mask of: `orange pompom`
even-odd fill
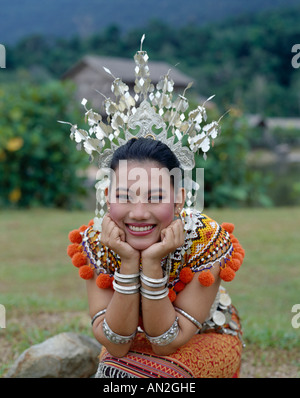
[[[70,232],[68,236],[71,243],[76,243],[78,244],[82,242],[82,237],[79,231],[80,230],[74,230]]]
[[[72,262],[74,266],[79,267],[80,267],[87,264],[87,260],[86,256],[82,253],[75,253],[72,258]]]
[[[95,220],[91,219],[88,224],[88,226],[90,226],[94,225],[94,221]]]
[[[226,267],[226,268],[221,269],[220,273],[220,277],[223,281],[228,282],[233,280],[235,276],[235,272],[230,267]]]
[[[89,226],[83,225],[78,229],[80,232],[84,232],[88,227]]]
[[[227,264],[232,270],[236,272],[237,271],[238,271],[241,265],[241,262],[237,259],[236,258],[232,258],[228,263],[227,261]]]
[[[185,288],[186,284],[181,281],[179,281],[175,284],[174,289],[176,292],[180,292],[181,291]]]
[[[234,224],[230,223],[227,223],[225,222],[221,224],[221,227],[225,229],[228,233],[232,233],[234,230],[234,226],[235,228]]]
[[[239,242],[237,238],[232,234],[228,234],[230,235],[230,237],[232,244],[239,244]]]
[[[180,272],[179,277],[180,281],[181,281],[185,284],[189,283],[193,278],[193,273],[190,267],[184,267]]]
[[[234,251],[240,254],[241,254],[241,255],[244,259],[245,255],[245,252],[243,248],[242,249],[241,245],[238,245],[234,247]]]
[[[99,288],[104,289],[110,288],[112,285],[112,278],[107,274],[102,273],[102,274],[99,275],[96,280],[96,283]]]
[[[168,296],[171,302],[174,302],[176,298],[176,294],[174,290],[170,289],[169,290]]]
[[[70,244],[67,248],[67,254],[72,258],[76,253],[80,252],[80,245],[78,244]]]
[[[235,259],[239,260],[242,265],[243,259],[242,253],[241,255],[239,252],[238,252],[234,252],[233,257]]]
[[[200,272],[198,279],[201,285],[205,286],[206,287],[210,286],[214,283],[215,279],[212,273],[208,270],[205,270]]]
[[[93,277],[94,273],[93,269],[88,266],[89,265],[84,265],[79,268],[79,275],[81,278],[86,280],[94,278]]]

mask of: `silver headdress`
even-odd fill
[[[99,157],[99,169],[103,170],[109,167],[114,151],[120,146],[126,143],[130,138],[148,137],[161,141],[167,145],[177,157],[183,170],[192,170],[195,165],[194,154],[201,150],[205,159],[211,143],[217,136],[220,130],[218,121],[206,123],[207,118],[205,104],[215,96],[210,97],[201,105],[187,114],[189,106],[185,93],[193,84],[189,83],[182,95],[178,95],[173,102],[173,94],[174,83],[167,72],[155,86],[151,83],[148,62],[149,58],[146,51],[141,50],[145,35],[142,36],[140,49],[134,56],[135,64],[135,76],[134,97],[130,94],[128,86],[119,78],[114,77],[110,70],[103,68],[113,79],[111,89],[115,97],[115,101],[104,96],[104,104],[106,115],[106,122],[102,121],[102,116],[91,109],[86,108],[87,100],[83,98],[82,103],[85,109],[85,119],[89,126],[89,130],[85,130],[71,124],[71,132],[70,136],[77,144],[77,149],[84,149],[92,161],[96,153]],[[100,229],[104,212],[103,208],[105,201],[103,190],[108,180],[104,178],[96,184],[97,192],[97,203],[96,214],[95,223],[98,230]],[[191,182],[186,205],[191,206],[193,202],[192,190],[197,191],[197,183]],[[184,146],[182,141],[184,137],[188,138]]]

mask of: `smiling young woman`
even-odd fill
[[[241,327],[237,313],[228,294],[220,284],[222,280],[231,281],[243,260],[244,252],[238,241],[232,234],[234,225],[224,223],[224,228],[207,216],[195,210],[189,211],[184,208],[185,192],[178,178],[174,178],[173,169],[180,169],[180,163],[168,146],[159,141],[147,137],[130,140],[115,151],[111,162],[112,178],[106,192],[108,211],[103,220],[101,233],[91,226],[82,228],[70,234],[71,244],[68,251],[74,265],[78,267],[82,278],[87,279],[88,299],[94,335],[103,346],[97,377],[236,377],[239,371],[242,351]]]

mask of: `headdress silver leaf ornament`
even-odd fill
[[[110,163],[115,150],[132,138],[147,137],[162,141],[171,149],[178,159],[183,170],[192,170],[195,166],[194,154],[202,150],[204,159],[212,141],[216,138],[220,131],[219,120],[206,124],[207,117],[205,104],[215,96],[209,97],[203,104],[191,111],[186,116],[189,106],[185,93],[193,84],[189,83],[182,95],[178,95],[173,101],[174,82],[170,77],[170,70],[162,77],[155,87],[151,82],[148,61],[148,53],[141,48],[146,35],[142,36],[140,50],[134,55],[135,67],[135,74],[134,97],[129,91],[129,87],[120,78],[116,78],[108,68],[104,67],[105,72],[111,76],[112,80],[111,90],[115,97],[114,101],[100,93],[104,98],[104,105],[106,116],[105,122],[100,114],[86,107],[88,101],[84,98],[81,103],[85,109],[85,120],[90,129],[82,129],[77,126],[67,122],[58,122],[72,125],[70,138],[77,143],[77,149],[83,149],[90,157],[91,162],[98,154],[100,171],[110,167]],[[108,185],[108,181],[106,177],[96,183],[97,194],[97,200],[96,217],[94,221],[94,228],[101,231],[102,219],[105,213],[103,209],[105,203],[104,188]],[[187,136],[187,144],[183,146],[182,139]],[[195,190],[196,184],[192,184],[190,188]],[[188,205],[193,204],[190,199]]]

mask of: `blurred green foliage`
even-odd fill
[[[37,65],[52,77],[59,78],[83,56],[89,54],[124,57],[132,58],[139,46],[142,35],[147,34],[144,46],[152,60],[164,60],[182,70],[193,78],[196,88],[200,94],[207,97],[215,93],[218,106],[226,110],[234,103],[248,113],[258,113],[270,116],[294,116],[300,114],[299,99],[300,72],[291,65],[293,54],[291,50],[293,45],[299,42],[299,28],[300,6],[291,9],[266,11],[260,14],[251,14],[229,19],[219,23],[212,23],[200,26],[193,24],[181,27],[167,25],[164,21],[154,20],[147,25],[124,32],[117,26],[107,27],[92,35],[82,37],[76,36],[68,39],[48,37],[37,35],[26,37],[16,44],[7,48],[7,70],[12,71],[22,67],[28,70]]]
[[[83,169],[87,163],[82,154],[76,151],[70,140],[68,132],[56,120],[76,120],[77,111],[70,106],[73,91],[70,86],[56,81],[50,81],[40,85],[22,82],[17,84],[11,83],[1,86],[0,95],[0,206],[16,206],[20,207],[39,206],[69,208],[77,205],[78,195],[84,193],[83,178],[78,175],[78,171]]]
[[[196,167],[204,168],[204,207],[224,207],[261,206],[268,207],[272,205],[272,200],[268,194],[268,187],[270,183],[270,178],[257,169],[253,169],[247,162],[247,155],[250,150],[249,137],[251,134],[248,123],[239,110],[232,108],[230,113],[224,116],[220,123],[221,131],[207,155],[206,161],[200,154],[196,159]],[[213,118],[217,120],[220,116],[209,113],[208,114],[209,121]]]

